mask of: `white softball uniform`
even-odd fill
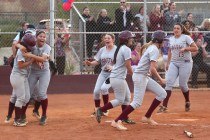
[[[191,53],[190,51],[180,52],[180,48],[181,49],[185,47],[190,47],[190,45],[194,42],[190,36],[182,34],[179,38],[175,38],[173,35],[169,40],[170,45],[169,46],[171,50],[172,56],[171,61],[169,66],[168,71],[166,78],[166,85],[165,89],[168,90],[172,90],[172,88],[178,76],[179,76],[179,83],[180,87],[183,92],[187,92],[189,89],[187,84],[192,70],[192,66],[193,64]]]
[[[150,45],[143,55],[140,60],[137,67],[136,68],[132,77],[134,84],[134,96],[133,100],[130,105],[135,109],[141,106],[145,93],[146,90],[152,91],[156,96],[156,99],[160,101],[163,101],[166,97],[167,93],[166,92],[158,83],[148,76],[151,64],[151,61],[153,61],[157,62],[159,56],[159,52],[158,48],[154,45]]]
[[[95,60],[98,61],[101,65],[101,70],[102,68],[101,72],[98,77],[95,85],[94,92],[93,91],[94,95],[94,99],[97,100],[101,99],[100,98],[100,94],[101,92],[103,96],[104,95],[108,94],[108,89],[110,88],[110,84],[106,84],[105,82],[110,75],[110,72],[106,70],[106,66],[108,65],[112,66],[113,64],[114,54],[117,47],[115,46],[111,49],[113,50],[107,50],[106,46],[105,46],[101,48],[97,54],[96,53]]]
[[[38,81],[38,92],[37,99],[40,100],[45,100],[47,97],[47,90],[49,85],[50,79],[50,75],[49,62],[47,59],[45,62],[41,63],[33,63],[31,67],[31,71],[29,75],[29,79],[30,93],[32,94],[37,83]],[[45,44],[41,47],[42,48],[36,47],[36,49],[32,51],[33,54],[38,56],[47,55],[49,57],[50,57],[50,53],[51,49],[49,45]]]
[[[12,95],[10,99],[11,102],[16,104],[15,105],[15,106],[21,108],[26,105],[29,101],[30,97],[30,93],[28,81],[28,77],[29,69],[28,67],[21,69],[18,66],[18,62],[21,61],[25,62],[27,61],[23,56],[21,51],[19,50],[18,49],[16,56],[14,60],[14,64],[10,77],[10,82],[13,88]]]
[[[121,105],[129,105],[131,97],[130,90],[127,83],[125,79],[127,74],[127,69],[125,65],[125,61],[131,59],[131,49],[125,45],[121,46],[117,55],[116,60],[116,65],[115,63],[111,72],[110,79],[111,87],[112,87],[114,91],[115,99],[111,101],[110,101],[113,107],[115,107]]]

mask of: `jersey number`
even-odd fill
[[[184,53],[183,52],[179,52],[179,57],[184,57]]]

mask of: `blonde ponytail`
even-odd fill
[[[151,41],[143,45],[140,52],[140,56],[142,56],[148,47],[154,43]]]

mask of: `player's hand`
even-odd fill
[[[24,53],[22,54],[24,57],[31,58],[32,56],[32,54],[30,53]]]
[[[28,52],[26,48],[25,47],[21,45],[20,48],[19,48],[22,53],[27,53]]]
[[[182,53],[186,51],[186,50],[185,46],[184,48],[180,49],[181,54]]]
[[[111,65],[107,65],[105,68],[105,70],[109,71],[110,73],[112,70],[112,66]]]
[[[91,61],[85,60],[83,63],[86,65],[90,66],[91,65]]]
[[[161,85],[165,85],[166,83],[166,79],[161,79],[160,83]]]
[[[128,3],[126,6],[126,11],[130,11],[131,9],[131,5]]]

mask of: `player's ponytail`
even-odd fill
[[[146,49],[153,44],[153,41],[151,41],[143,45],[140,52],[140,56],[142,56]]]

